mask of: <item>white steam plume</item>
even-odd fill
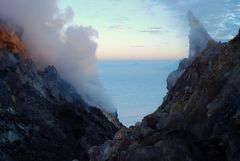
[[[190,25],[189,42],[189,58],[191,58],[203,51],[207,46],[208,41],[212,40],[211,36],[210,36],[205,28],[199,21],[192,13],[193,12],[189,11],[187,17],[188,15],[189,27]]]
[[[209,41],[214,41],[208,33],[204,26],[201,24],[197,17],[194,16],[190,10],[187,15],[190,28],[189,35],[189,56],[181,61],[179,65],[178,69],[170,73],[167,79],[167,88],[170,90],[176,83],[176,82],[181,75],[185,72],[185,70],[192,62],[196,56],[197,56],[206,48]]]
[[[23,40],[27,46],[35,63],[42,67],[49,65],[55,65],[62,77],[72,84],[89,104],[103,108],[110,112],[115,112],[113,105],[109,102],[107,97],[104,93],[100,82],[98,78],[96,67],[96,56],[95,56],[97,45],[94,40],[98,35],[97,31],[90,27],[68,25],[74,19],[74,13],[71,8],[67,8],[61,11],[58,6],[58,0],[0,0],[0,18],[10,21],[24,28]]]

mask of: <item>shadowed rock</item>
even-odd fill
[[[85,103],[81,97],[71,85],[60,77],[56,69],[52,66],[47,67],[44,71],[38,71],[33,62],[27,57],[25,57],[25,49],[23,44],[14,29],[7,26],[5,30],[0,27],[0,160],[3,161],[66,161],[79,160],[83,161],[88,160],[87,152],[91,146],[103,144],[105,140],[112,139],[117,128],[103,113],[99,108],[92,107]]]
[[[141,123],[128,129],[125,128],[116,133],[112,141],[105,142],[105,146],[96,147],[89,152],[90,161],[176,161],[240,161],[240,155],[239,151],[240,147],[240,61],[240,37],[238,34],[234,39],[225,44],[208,43],[207,47],[195,57],[178,79],[175,85],[170,89],[161,106],[153,113],[145,117]],[[101,157],[104,154],[108,154]]]

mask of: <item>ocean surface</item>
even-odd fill
[[[144,116],[153,112],[161,105],[163,98],[167,94],[166,81],[167,77],[170,72],[177,68],[179,61],[173,60],[163,60],[159,61],[98,61],[98,68],[101,81],[104,87],[105,91],[111,99],[113,103],[116,107],[118,112],[119,119],[125,126],[129,126],[133,125],[137,122],[142,120]]]

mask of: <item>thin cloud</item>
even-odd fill
[[[111,21],[114,22],[123,23],[127,23],[129,20],[129,18],[124,16],[116,16],[112,18]]]
[[[146,46],[142,45],[133,45],[129,47],[136,48],[144,48]]]
[[[123,26],[119,25],[112,25],[107,27],[109,28],[107,29],[116,30],[123,30],[125,28]]]
[[[152,34],[160,34],[170,32],[167,30],[165,30],[161,27],[151,27],[141,30],[138,31],[140,32]]]
[[[204,25],[210,33],[215,39],[221,39],[219,40],[227,39],[231,36],[228,35],[235,35],[238,30],[240,22],[240,1],[238,0],[210,0],[212,1],[206,0],[191,0],[193,1],[185,0],[173,0],[169,1],[161,0],[149,0],[148,3],[150,4],[167,6],[168,10],[171,11],[176,12],[179,16],[174,18],[183,19],[186,14],[188,10],[192,10],[196,16],[200,18]]]
[[[110,30],[131,30],[131,27],[127,27],[123,25],[113,25],[106,27]]]

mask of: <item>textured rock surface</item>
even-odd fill
[[[6,28],[0,28],[0,161],[57,161],[88,160],[87,152],[91,146],[103,144],[105,140],[112,139],[117,129],[107,118],[102,111],[94,107],[88,106],[81,98],[72,86],[63,80],[58,74],[55,68],[51,66],[39,72],[31,60],[24,56],[26,51],[22,49],[22,43],[14,29]]]
[[[240,93],[240,33],[231,41],[223,44],[209,43],[206,49],[196,57],[194,61],[187,67],[185,71],[168,93],[162,105],[153,113],[145,117],[141,123],[128,129],[122,129],[117,132],[113,140],[105,142],[102,146],[92,148],[89,154],[91,161],[184,161],[240,161],[240,155]]]

